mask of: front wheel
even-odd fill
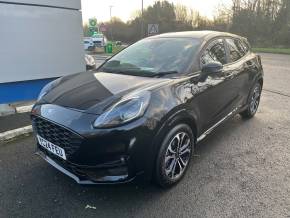
[[[156,168],[155,173],[156,171],[155,180],[160,186],[165,188],[170,187],[175,184],[179,182],[184,176],[187,169],[192,156],[194,140],[194,136],[189,126],[185,124],[179,124],[169,131],[169,132],[165,137],[160,148],[157,158],[156,164]]]
[[[262,88],[260,83],[256,83],[253,89],[252,90],[250,97],[248,101],[248,105],[245,111],[241,112],[240,115],[244,118],[248,119],[253,117],[256,113],[257,112],[260,101],[261,94]]]

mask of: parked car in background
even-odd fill
[[[256,113],[259,105],[263,82],[263,70],[260,56],[252,52],[249,43],[242,37],[227,33],[207,31],[195,31],[163,34],[144,39],[128,47],[108,60],[95,71],[86,72],[64,77],[56,80],[47,85],[42,91],[37,102],[32,109],[32,121],[37,140],[38,153],[50,164],[81,184],[125,183],[142,176],[146,180],[153,180],[162,187],[170,187],[180,181],[184,176],[193,157],[195,145],[206,137],[217,127],[225,121],[238,113],[245,119],[252,118]]]
[[[87,50],[93,50],[95,46],[93,40],[90,38],[86,38],[82,41],[84,41],[84,49]]]
[[[95,47],[105,47],[107,43],[107,39],[106,36],[100,33],[95,35],[92,37],[93,42]]]
[[[122,44],[122,42],[120,41],[116,41],[116,45],[119,46],[123,45]]]
[[[91,70],[96,69],[96,63],[94,58],[90,55],[85,54],[86,69],[87,70]]]

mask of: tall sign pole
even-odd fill
[[[110,27],[111,25],[110,32],[111,40],[113,40],[113,35],[112,22],[112,10],[113,6],[111,6],[113,5],[109,6],[110,12],[110,25],[111,23]]]
[[[109,6],[110,12],[110,22],[112,18],[112,10],[113,6],[111,6],[113,5]]]
[[[144,9],[143,0],[142,0],[141,13],[141,38],[145,37],[144,36],[144,19],[143,15]]]

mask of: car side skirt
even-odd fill
[[[227,120],[235,115],[240,111],[242,110],[240,109],[245,107],[237,107],[228,114],[223,118],[207,130],[197,138],[197,143],[201,142],[204,139],[213,131],[219,126]]]

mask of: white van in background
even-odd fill
[[[94,43],[95,47],[105,47],[107,43],[107,40],[106,36],[102,35],[104,34],[99,33],[95,35],[92,37],[92,39]]]
[[[89,38],[84,38],[84,49],[87,50],[93,50],[95,46],[93,41],[92,38],[88,37]]]

